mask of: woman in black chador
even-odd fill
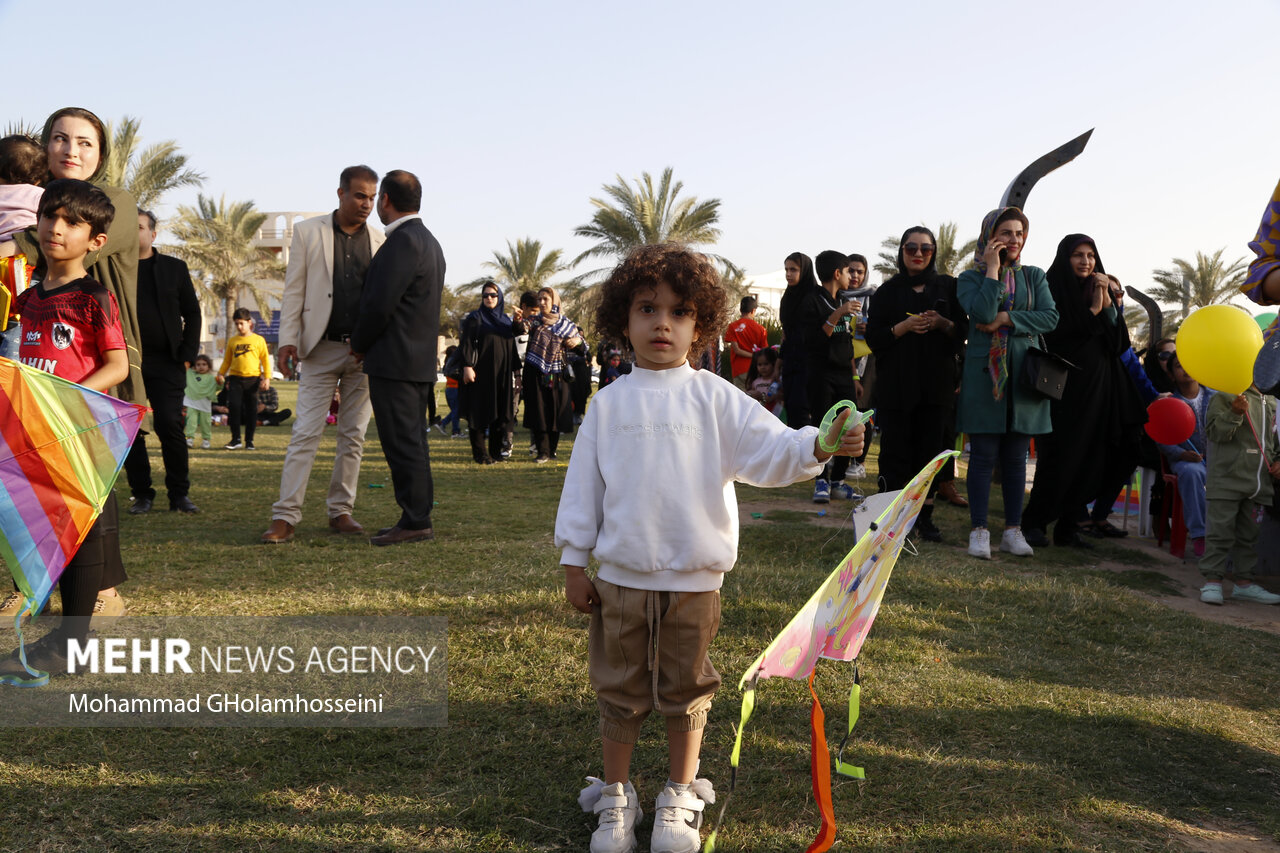
[[[947,447],[944,437],[958,382],[957,359],[968,333],[968,321],[956,298],[956,278],[936,272],[936,239],[930,230],[922,226],[908,229],[901,238],[897,259],[898,272],[871,295],[866,336],[874,356],[877,378],[873,400],[881,438],[879,459],[881,491],[902,489],[932,458]],[[933,499],[939,484],[935,479],[915,528],[928,541],[940,541],[942,536],[932,521]]]
[[[464,367],[459,387],[459,405],[462,416],[468,419],[473,459],[480,464],[492,464],[503,459],[501,452],[514,409],[514,378],[521,368],[514,338],[523,329],[504,313],[504,299],[501,291],[493,280],[483,284],[480,308],[466,315],[461,324],[461,348]]]
[[[1141,425],[1146,421],[1145,409],[1121,361],[1121,352],[1131,347],[1122,308],[1123,291],[1106,274],[1094,240],[1083,234],[1070,234],[1062,240],[1046,277],[1060,316],[1056,329],[1044,335],[1045,348],[1072,363],[1061,401],[1051,401],[1052,433],[1037,437],[1037,467],[1032,491],[1023,515],[1024,534],[1030,545],[1048,545],[1047,526],[1055,521],[1053,544],[1088,547],[1078,533],[1085,506],[1116,470],[1136,460]]]

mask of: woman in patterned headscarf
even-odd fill
[[[985,559],[990,557],[990,536],[986,526],[992,475],[997,458],[1001,463],[1006,528],[999,548],[1022,557],[1032,553],[1021,532],[1021,513],[1026,481],[1026,456],[1031,436],[1051,431],[1049,400],[1021,383],[1026,348],[1039,343],[1039,336],[1056,328],[1059,316],[1043,270],[1022,264],[1021,253],[1028,232],[1028,220],[1018,208],[1010,207],[991,211],[984,219],[974,258],[975,268],[960,274],[956,297],[970,320],[957,417],[958,430],[969,435],[971,450],[968,478],[971,524],[969,554]]]

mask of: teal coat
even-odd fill
[[[1056,328],[1058,313],[1043,270],[1028,265],[1015,272],[1017,284],[1013,308],[1009,313],[1013,324],[1009,340],[1010,369],[1004,398],[998,401],[993,398],[993,385],[987,361],[992,335],[977,329],[977,325],[991,322],[998,312],[1004,285],[975,270],[964,271],[958,279],[957,298],[970,320],[957,414],[957,430],[971,434],[1002,434],[1006,432],[1008,397],[1013,396],[1013,432],[1031,435],[1046,434],[1052,430],[1049,400],[1027,388],[1022,379],[1023,361],[1028,346],[1040,346],[1039,336]]]

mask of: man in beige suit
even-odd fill
[[[335,389],[340,391],[335,462],[327,497],[329,528],[335,534],[363,534],[363,528],[352,516],[365,437],[371,411],[368,382],[359,362],[352,356],[349,344],[369,264],[386,237],[366,224],[378,194],[378,175],[367,166],[351,166],[341,172],[337,209],[331,214],[308,219],[294,228],[283,292],[277,355],[280,369],[287,377],[300,366],[296,419],[283,465],[279,500],[273,505],[271,525],[261,538],[264,543],[278,544],[290,541],[301,518],[305,492]]]

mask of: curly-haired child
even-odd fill
[[[603,285],[595,329],[634,351],[635,369],[598,392],[588,408],[569,464],[556,522],[556,546],[561,547],[567,600],[589,616],[589,674],[599,705],[604,771],[578,798],[584,809],[599,816],[590,847],[593,853],[634,850],[636,824],[643,817],[629,773],[631,755],[645,717],[655,711],[665,718],[670,775],[657,797],[651,851],[697,851],[704,805],[715,801],[711,782],[695,778],[703,730],[720,678],[707,653],[720,624],[720,585],[735,562],[738,544],[738,513],[732,482],[781,487],[816,475],[832,454],[820,448],[817,428],[790,429],[751,398],[712,372],[693,370],[687,358],[717,336],[726,321],[727,294],[707,257],[675,244],[643,246],[629,254]],[[863,445],[863,427],[856,426],[841,438],[838,453],[857,456]],[[593,579],[585,571],[592,554],[599,565]],[[843,428],[848,412],[838,418],[833,435]]]

